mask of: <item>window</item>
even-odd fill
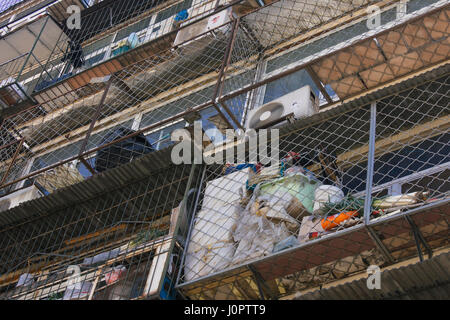
[[[213,96],[215,88],[215,83],[210,86],[174,101],[153,110],[143,115],[139,128],[144,128],[182,112],[189,108],[193,108],[211,100]],[[218,112],[213,106],[199,112],[201,117],[203,128],[212,141],[218,144],[224,141],[225,136],[218,130],[216,120],[221,121],[218,117]],[[225,81],[224,90],[224,94],[230,93],[250,83],[254,80],[255,71],[253,70],[231,77]],[[245,108],[247,104],[247,99],[249,94],[245,93],[225,102],[227,106],[238,122],[242,122]],[[186,122],[178,127],[169,127],[164,129],[164,134],[161,135],[161,131],[153,133],[149,136],[152,142],[168,134],[176,128],[180,128],[185,126]],[[224,111],[225,116],[231,124],[233,122],[231,117]],[[158,150],[162,149],[167,144],[161,144]]]
[[[109,57],[108,52],[110,48],[112,41],[114,37],[112,34],[111,36],[106,37],[95,42],[87,46],[83,49],[85,57],[86,63],[86,67],[90,67],[96,64]]]
[[[177,123],[166,127],[162,129],[155,132],[153,132],[146,136],[149,141],[152,145],[155,150],[161,150],[166,148],[170,146],[174,143],[171,139],[171,135],[174,130],[185,128],[186,124],[186,121],[181,121]]]
[[[52,165],[64,160],[71,158],[78,155],[82,146],[83,140],[78,141],[38,157],[34,161],[30,172],[34,172]],[[101,145],[103,139],[111,132],[112,132],[119,127],[131,128],[133,121],[132,119],[112,128],[107,129],[103,131],[92,135],[89,140],[85,150],[87,150],[95,148]],[[77,168],[81,175],[86,178],[91,175],[88,169],[82,163],[78,163]],[[93,155],[88,159],[85,159],[90,163],[91,167],[95,165],[95,154],[91,154]]]
[[[366,18],[349,24],[343,28],[337,30],[288,52],[280,56],[267,61],[265,71],[267,76],[275,74],[281,70],[290,69],[313,57],[317,57],[329,51],[332,47],[349,41],[369,31]],[[266,93],[263,99],[262,104],[266,103],[294,90],[298,89],[303,85],[310,85],[313,89],[320,99],[320,105],[326,104],[326,100],[310,77],[307,72],[302,70],[271,83],[266,86]],[[381,23],[384,25],[395,20],[397,16],[397,5],[384,8],[381,14]],[[425,6],[424,3],[430,4],[437,0],[423,1],[413,0],[408,3],[408,12],[411,12],[410,8],[417,10]],[[335,101],[339,98],[329,85],[325,84],[324,87],[329,96]]]
[[[205,89],[198,91],[174,101],[170,102],[165,105],[150,111],[142,116],[142,119],[140,125],[140,129],[144,128],[182,112],[183,112],[188,108],[194,107],[205,103],[210,100],[213,95],[214,86],[212,86]]]
[[[76,142],[63,147],[43,155],[36,158],[32,165],[31,172],[33,172],[47,167],[57,163],[75,156],[79,153],[81,146],[82,140]]]
[[[92,57],[88,59],[86,59],[86,66],[89,67],[93,66],[100,62],[105,58],[106,52],[103,52],[99,54]]]
[[[373,180],[374,185],[381,185],[434,167],[440,165],[445,164],[450,162],[450,151],[447,142],[449,138],[449,134],[443,134],[409,146],[405,146],[397,151],[388,153],[376,158],[374,165],[375,170]],[[367,168],[367,162],[365,161],[345,171],[343,177],[344,184],[348,190],[344,190],[346,193],[349,190],[365,191],[365,185],[360,182],[367,180],[367,170],[361,170],[361,168]],[[439,188],[442,186],[434,186],[430,185],[426,188]],[[446,178],[441,181],[443,186]],[[438,181],[433,184],[440,184]]]
[[[117,42],[127,38],[130,34],[134,33],[138,33],[149,28],[149,25],[152,17],[149,17],[121,30],[119,30],[114,41]]]
[[[185,9],[189,9],[192,5],[192,0],[186,0],[182,3],[180,3],[166,9],[158,13],[155,23],[161,22],[175,15],[179,12]]]
[[[224,142],[224,137],[215,124],[209,120],[211,117],[215,117],[219,115],[217,111],[213,106],[209,108],[201,111],[200,113],[202,117],[202,127],[206,134],[214,144],[220,144]]]
[[[318,96],[319,94],[319,90],[312,79],[306,71],[307,70],[301,70],[282,78],[272,82],[266,85],[265,93],[264,98],[263,104],[265,104],[289,93],[296,90],[308,85],[312,88],[313,92]]]
[[[433,4],[439,1],[437,0],[409,0],[407,4],[407,13],[411,13],[418,10]]]

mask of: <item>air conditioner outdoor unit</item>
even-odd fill
[[[200,39],[202,39],[210,33],[206,34],[209,30],[210,31],[214,30],[215,33],[221,32],[222,33],[226,33],[229,29],[225,24],[231,21],[232,15],[232,8],[228,8],[210,16],[199,21],[187,27],[182,29],[178,32],[174,42],[174,46],[186,45],[195,42]],[[221,28],[217,28],[223,25],[225,25]]]
[[[0,212],[2,212],[13,208],[19,205],[24,202],[30,201],[37,198],[44,196],[35,185],[26,188],[18,191],[1,198],[0,199]]]
[[[318,106],[315,94],[312,91],[310,86],[305,86],[266,104],[249,112],[246,128],[249,129],[258,129],[270,126],[278,126],[283,124],[290,119],[298,119],[308,117],[318,112]]]

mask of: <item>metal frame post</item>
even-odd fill
[[[16,161],[20,151],[21,150],[24,143],[24,139],[23,138],[19,141],[17,141],[18,145],[16,150],[15,151],[12,159],[8,166],[7,170],[6,170],[2,179],[0,183],[0,186],[3,186],[13,166]]]
[[[374,163],[375,154],[376,132],[376,122],[377,102],[372,102],[370,109],[370,133],[369,142],[368,161],[367,172],[366,187],[366,191],[364,209],[364,218],[365,226],[369,224],[372,211],[372,193],[373,185]]]
[[[37,37],[36,38],[35,42],[34,42],[32,47],[23,65],[16,78],[16,80],[19,79],[29,60],[31,55],[33,52],[36,46],[39,41],[39,39],[41,36],[50,18],[47,16],[46,20]]]
[[[407,220],[411,227],[416,245],[420,261],[424,261],[422,252],[421,245],[422,244],[425,250],[428,255],[429,260],[433,257],[433,252],[431,248],[427,242],[426,241],[423,235],[420,231],[420,230],[410,216],[406,215],[405,218]]]
[[[184,208],[186,208],[187,200],[189,196],[192,184],[193,184],[195,173],[197,166],[198,165],[192,164],[187,183],[186,188],[182,202],[180,204],[180,212],[178,213],[178,217],[173,234],[170,240],[170,245],[167,251],[172,255],[177,241],[179,240],[177,236],[184,217],[185,216],[188,220],[189,216],[189,212],[187,209],[185,212]],[[173,290],[177,290],[176,287],[180,273],[177,273],[172,281],[171,288]],[[166,276],[171,262],[170,257],[166,262],[162,271],[164,276]],[[161,286],[158,290],[160,292],[161,290]],[[159,285],[162,286],[162,283]]]
[[[230,63],[235,41],[239,27],[240,19],[238,18],[233,21],[232,26],[231,34],[229,40],[219,73],[218,79],[212,99],[212,103],[214,107],[219,113],[223,119],[228,125],[232,126],[231,124],[220,109],[217,103],[220,103],[232,120],[237,126],[238,128],[243,129],[241,123],[237,121],[237,120],[233,114],[226,105],[221,103],[223,101],[217,101],[222,95],[224,83],[223,79],[225,78],[226,73],[226,69]]]
[[[112,76],[108,81],[108,82],[104,90],[103,94],[99,103],[96,109],[96,113],[95,113],[90,125],[90,126],[86,134],[86,136],[80,149],[79,156],[82,156],[84,152],[87,145],[87,143],[90,137],[94,127],[97,120],[100,115],[101,109],[103,106],[112,83]]]
[[[186,241],[185,241],[183,253],[181,258],[179,271],[177,277],[175,284],[175,289],[177,289],[180,283],[181,275],[184,269],[184,265],[189,244],[191,235],[195,222],[196,213],[195,211],[198,205],[199,200],[202,186],[204,182],[206,173],[206,166],[200,166],[202,171],[199,183],[199,187],[194,189],[196,189],[196,195],[193,207],[194,212],[193,213],[190,221],[189,221],[189,227],[188,232],[186,236]],[[193,171],[198,166],[193,165]],[[189,191],[188,189],[186,195],[188,195]],[[182,201],[188,200],[187,198]],[[179,214],[183,214],[181,211]]]
[[[41,83],[42,75],[43,77],[44,71],[48,75],[50,76],[51,80],[54,80],[50,73],[48,72],[48,68],[47,68],[50,62],[51,60],[52,62],[53,55],[55,51],[56,47],[57,48],[60,41],[62,34],[63,36],[63,31],[61,31],[57,41],[56,44],[52,50],[50,55],[46,62],[46,63],[43,68],[43,70],[40,75],[37,82],[35,87]]]
[[[374,168],[375,154],[376,132],[376,126],[377,102],[375,101],[371,103],[370,112],[370,131],[369,142],[368,159],[367,172],[366,187],[364,209],[364,223],[367,229],[368,233],[370,237],[373,241],[384,257],[390,262],[394,262],[395,260],[392,256],[389,251],[378,236],[376,232],[369,226],[370,222],[370,217],[372,213],[372,200],[373,182]]]

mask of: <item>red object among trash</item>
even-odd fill
[[[309,233],[309,239],[314,239],[318,237],[319,235],[319,233],[317,232],[311,232],[313,233]]]
[[[107,284],[111,284],[117,281],[121,278],[122,278],[126,271],[126,268],[124,267],[120,267],[122,268],[116,268],[112,271],[109,272],[105,274],[105,281]]]
[[[351,211],[349,212],[343,212],[339,214],[328,217],[326,219],[322,219],[321,224],[323,229],[327,231],[339,226],[342,223],[352,218],[353,217],[358,215],[358,211]]]
[[[286,156],[282,159],[282,162],[288,162],[293,160],[297,160],[300,159],[301,155],[298,153],[291,151],[289,152],[288,152]]]

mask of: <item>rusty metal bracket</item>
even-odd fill
[[[428,258],[431,259],[433,255],[433,251],[432,250],[428,244],[417,226],[411,218],[410,216],[405,216],[406,221],[407,220],[411,227],[415,241],[420,260],[421,262],[424,261],[423,254],[422,255],[421,243],[428,255]]]
[[[386,258],[388,262],[393,263],[395,262],[395,260],[374,230],[370,227],[371,226],[366,225],[366,228],[371,239],[372,239],[376,246],[380,251],[382,255]]]
[[[238,18],[233,21],[231,34],[227,46],[222,63],[219,73],[217,82],[214,93],[212,98],[212,102],[215,108],[219,113],[225,122],[231,127],[233,127],[225,116],[220,108],[217,104],[217,99],[222,96],[224,84],[224,80],[226,69],[229,65],[231,60],[232,53],[234,46],[238,28],[239,28],[240,19]],[[220,105],[224,108],[226,112],[239,128],[242,129],[241,125],[232,113],[227,106],[220,101]]]
[[[21,150],[24,142],[24,141],[23,137],[18,143],[19,143],[11,161],[0,183],[0,184],[2,187],[5,181],[8,176],[11,169],[16,160],[20,150]]]
[[[79,157],[83,155],[89,139],[92,133],[94,127],[100,115],[101,110],[103,106],[112,83],[113,75],[112,75],[108,81],[103,94],[99,103],[96,109],[96,111],[86,135],[85,139],[84,139],[81,148],[80,146]]]

